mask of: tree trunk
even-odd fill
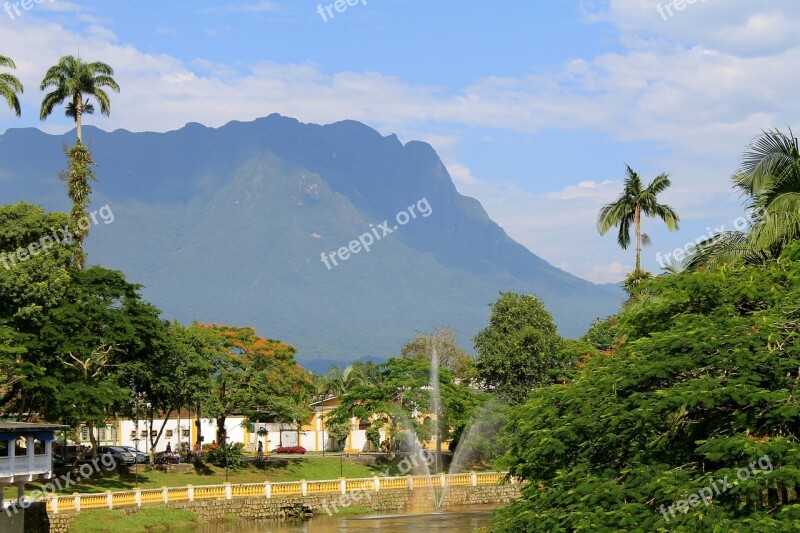
[[[226,416],[222,416],[217,418],[217,444],[220,445],[225,443],[226,434],[225,425],[226,420]]]
[[[82,95],[79,91],[74,95],[75,101],[75,109],[76,117],[75,117],[77,133],[77,139],[79,144],[82,144],[82,111],[83,113]]]
[[[96,438],[94,434],[94,424],[90,420],[87,424],[89,435],[90,442],[92,449],[92,458],[97,458],[97,453],[98,443]]]
[[[202,446],[202,437],[201,414],[201,405],[198,401],[196,415],[196,421],[195,423],[197,431],[196,434],[196,444]]]
[[[151,410],[149,423],[150,421],[151,434],[147,436],[150,440],[150,449],[154,452],[159,441],[162,435],[174,409],[170,409],[165,415],[160,428],[157,433],[155,437],[152,436],[152,431],[154,424],[154,410]]]
[[[636,244],[636,263],[635,272],[639,272],[641,268],[640,257],[641,259],[641,228],[640,224],[641,220],[641,207],[637,204],[635,211],[635,218]]]

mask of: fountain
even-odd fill
[[[441,397],[439,375],[439,360],[437,348],[433,345],[431,355],[430,385],[431,395],[431,410],[435,419],[434,426],[435,430],[434,434],[436,449],[434,474],[437,475],[444,471],[442,459],[441,424]],[[482,428],[480,423],[492,415],[503,414],[496,411],[502,407],[490,401],[482,406],[478,413],[473,417],[457,447],[453,452],[453,459],[446,474],[457,474],[462,462],[469,455],[470,449],[468,443],[480,436]],[[445,499],[449,487],[445,483],[440,492],[433,489],[432,482],[433,502],[436,508],[440,509]],[[429,471],[427,476],[432,476]]]

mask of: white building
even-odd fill
[[[188,410],[173,414],[165,421],[164,416],[154,419],[152,425],[146,420],[117,419],[95,430],[99,445],[112,445],[131,446],[148,453],[165,451],[168,442],[174,452],[187,442],[192,449],[200,434],[204,445],[211,444],[217,434],[216,419],[196,418],[196,412]],[[301,446],[310,452],[339,451],[326,428],[325,421],[330,419],[331,412],[339,406],[338,398],[333,397],[310,404],[312,414],[309,420],[299,425],[294,423],[256,423],[249,427],[242,415],[231,415],[225,419],[226,433],[231,443],[243,443],[246,451],[255,452],[260,441],[267,453],[279,447]],[[366,432],[378,415],[362,420],[352,418],[350,434],[343,450],[350,453],[375,451],[367,439]],[[81,444],[90,445],[88,427],[81,426],[78,437]],[[388,438],[386,429],[380,429],[380,441],[384,442]],[[152,450],[149,437],[155,438],[160,432],[161,436]]]
[[[27,483],[41,479],[50,479],[52,475],[52,444],[56,430],[66,429],[66,426],[50,424],[35,424],[16,422],[0,422],[0,495],[4,494],[5,488],[10,485],[17,486],[20,498],[24,493],[24,488]]]

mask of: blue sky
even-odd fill
[[[797,81],[800,63],[797,11],[789,0],[697,0],[678,10],[674,0],[551,1],[361,0],[325,21],[317,10],[334,2],[292,0],[208,2],[128,0],[92,1],[31,0],[0,13],[0,54],[12,57],[25,87],[22,119],[0,110],[0,129],[33,126],[60,133],[72,127],[62,116],[38,122],[39,82],[46,68],[67,53],[112,64],[123,91],[113,97],[111,118],[89,117],[88,122],[108,130],[167,131],[191,121],[217,127],[231,120],[250,120],[276,112],[308,122],[328,123],[344,119],[361,120],[384,134],[428,141],[437,149],[462,193],[476,197],[509,234],[551,263],[595,282],[619,281],[633,266],[633,252],[618,249],[614,236],[599,237],[593,225],[598,208],[618,195],[627,162],[648,178],[669,171],[674,187],[663,197],[683,215],[682,231],[670,235],[654,222],[646,224],[654,245],[642,255],[645,267],[658,271],[656,253],[665,253],[725,223],[727,230],[742,211],[728,180],[748,142],[764,128],[798,126]]]

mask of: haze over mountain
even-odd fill
[[[580,336],[595,318],[616,312],[623,295],[618,287],[596,285],[557,269],[508,237],[488,216],[478,201],[458,193],[444,165],[429,144],[418,142],[401,143],[394,135],[386,137],[360,123],[349,120],[320,127],[275,115],[249,122],[232,122],[217,129],[191,123],[179,130],[163,133],[106,132],[90,126],[83,131],[94,153],[100,182],[94,186],[94,206],[110,203],[116,220],[93,227],[88,240],[89,262],[124,271],[130,281],[144,285],[143,295],[165,312],[165,317],[255,326],[260,334],[298,346],[300,363],[314,369],[366,357],[381,359],[398,354],[400,346],[420,331],[446,326],[454,328],[465,347],[471,352],[470,338],[487,323],[489,306],[503,289],[532,293],[542,297],[564,336]],[[32,128],[10,129],[0,137],[0,203],[26,201],[65,211],[69,205],[58,173],[65,165],[64,144],[73,144],[74,132],[56,137]],[[328,269],[320,255],[336,251],[373,228],[376,236],[369,252],[362,250]],[[417,215],[400,228],[395,215],[413,205]],[[390,236],[377,228],[387,219]],[[422,216],[420,207],[430,206],[429,216]]]

